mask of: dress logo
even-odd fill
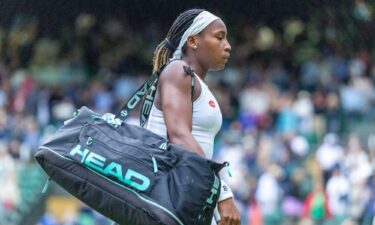
[[[209,103],[210,106],[214,108],[216,107],[215,102],[212,100],[210,100]]]

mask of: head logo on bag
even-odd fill
[[[117,178],[117,180],[136,189],[140,191],[145,191],[150,185],[150,179],[143,175],[133,170],[128,168],[123,176],[123,167],[119,163],[113,162],[106,163],[106,158],[96,153],[92,152],[86,148],[82,151],[81,145],[79,144],[68,153],[72,156],[77,156],[77,155],[81,157],[81,163],[102,174],[106,176],[110,175]]]

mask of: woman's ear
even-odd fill
[[[197,39],[196,37],[190,36],[189,36],[187,40],[187,47],[193,49],[191,50],[196,50],[198,48]]]

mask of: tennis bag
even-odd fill
[[[141,112],[147,112],[146,99],[150,100],[152,105],[158,74],[157,72],[142,86],[122,109],[116,117],[108,117],[98,114],[86,107],[80,108],[76,116],[59,128],[52,138],[40,146],[35,158],[51,179],[74,196],[92,208],[121,225],[210,225],[220,191],[220,181],[218,173],[226,164],[220,164],[202,157],[197,154],[170,143],[165,139],[144,128],[123,122],[131,109],[146,95]],[[149,112],[144,114],[143,120],[148,117]]]

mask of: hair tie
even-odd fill
[[[173,54],[173,52],[174,52],[176,48],[172,45],[168,38],[167,37],[164,41],[165,48],[166,47],[169,51],[169,52]]]

